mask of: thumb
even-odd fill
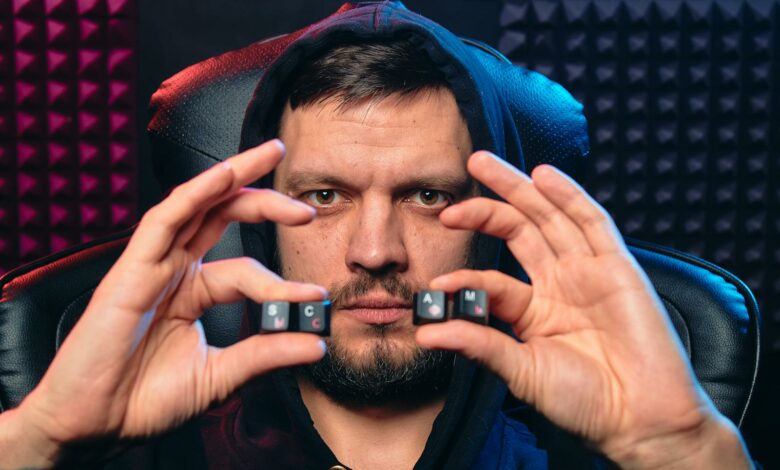
[[[448,350],[457,352],[483,365],[499,376],[507,385],[512,393],[520,400],[530,401],[530,375],[533,369],[533,358],[528,347],[514,338],[493,328],[461,320],[454,320],[447,322],[420,326],[417,330],[416,337],[417,343],[426,348]]]
[[[325,342],[315,335],[304,333],[279,333],[266,335],[254,335],[224,349],[213,350],[213,359],[209,361],[209,387],[211,391],[212,399],[222,400],[239,387],[251,379],[275,369],[315,362],[322,358],[325,352]]]

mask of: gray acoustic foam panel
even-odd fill
[[[672,246],[721,265],[741,277],[754,292],[762,308],[768,351],[780,352],[780,168],[780,80],[777,53],[780,42],[780,0],[749,1],[615,0],[507,0],[502,7],[499,49],[515,63],[540,72],[561,83],[585,105],[593,151],[583,181],[587,189],[610,211],[625,235]]]

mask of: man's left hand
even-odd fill
[[[579,435],[621,466],[634,468],[665,467],[747,468],[751,466],[736,428],[717,411],[698,385],[658,296],[624,244],[611,219],[577,184],[551,166],[539,166],[530,178],[487,152],[476,152],[468,162],[469,173],[505,200],[474,198],[449,207],[441,213],[440,220],[449,228],[475,230],[504,239],[508,247],[530,277],[530,285],[497,271],[462,270],[435,278],[429,288],[451,291],[467,287],[487,290],[493,315],[510,324],[520,341],[491,328],[460,321],[419,327],[416,340],[423,346],[457,351],[486,365],[503,379],[516,397],[530,404],[562,428]]]

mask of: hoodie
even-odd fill
[[[310,26],[245,48],[263,68],[242,122],[239,150],[247,149],[277,136],[275,119],[282,104],[279,91],[300,63],[347,37],[356,39],[408,37],[413,45],[424,51],[444,74],[466,122],[474,148],[489,150],[524,171],[540,163],[550,163],[569,171],[575,170],[589,151],[582,108],[562,87],[535,73],[513,65],[486,45],[461,39],[434,22],[406,9],[399,1],[345,3],[336,13]],[[258,378],[245,386],[228,401],[162,441],[156,454],[180,455],[159,459],[177,465],[217,468],[301,468],[326,469],[340,464],[316,431],[291,372],[281,371]],[[461,357],[456,358],[444,408],[435,421],[416,469],[546,468],[551,461],[536,439],[555,448],[562,441],[566,463],[590,461],[590,455],[571,439],[555,430],[532,410],[507,398],[506,387],[495,375]],[[499,269],[519,277],[525,276],[511,256],[501,257],[502,241],[481,235],[477,244],[476,269]],[[269,265],[275,250],[271,225],[241,226],[243,252]],[[255,306],[250,304],[242,328],[242,336],[254,333]],[[198,447],[181,444],[189,439],[200,440]],[[508,326],[492,321],[492,326],[508,332]],[[269,186],[271,179],[266,177],[258,185]],[[493,195],[483,187],[483,194]]]
[[[298,64],[346,37],[355,39],[408,37],[413,45],[423,50],[442,71],[465,119],[475,149],[485,149],[501,156],[520,169],[526,168],[521,142],[521,133],[508,100],[518,96],[506,92],[512,85],[512,75],[529,73],[497,59],[483,49],[466,43],[439,25],[406,9],[399,1],[346,3],[333,15],[300,31],[276,39],[268,48],[278,48],[279,54],[267,66],[246,111],[239,150],[247,149],[275,137],[277,115],[282,105],[279,90],[290,78]],[[303,403],[295,380],[289,371],[282,371],[259,379],[242,390],[238,398],[208,416],[204,434],[208,457],[214,468],[228,466],[253,469],[260,462],[273,463],[275,468],[329,468],[340,463],[319,436]],[[474,468],[544,468],[547,464],[546,453],[536,448],[536,439],[526,426],[501,412],[506,395],[506,386],[494,375],[462,358],[457,358],[444,408],[435,421],[423,453],[415,468],[469,469]],[[244,251],[263,261],[269,261],[274,245],[269,227],[244,227]],[[481,269],[502,268],[521,275],[510,263],[500,263],[501,244],[496,238],[479,237],[476,264]],[[548,161],[560,164],[573,158],[547,148]],[[580,157],[587,153],[587,142],[580,137],[577,143]],[[563,91],[550,84],[558,95]],[[493,325],[506,331],[506,325]]]

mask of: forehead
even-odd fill
[[[335,99],[294,110],[287,107],[282,117],[280,136],[287,146],[287,156],[276,170],[276,183],[283,182],[292,175],[309,172],[334,173],[358,180],[362,178],[390,180],[424,174],[457,177],[465,175],[465,162],[472,150],[469,133],[452,94],[447,90],[432,90],[404,97],[394,95],[381,100],[369,100],[344,107]]]

